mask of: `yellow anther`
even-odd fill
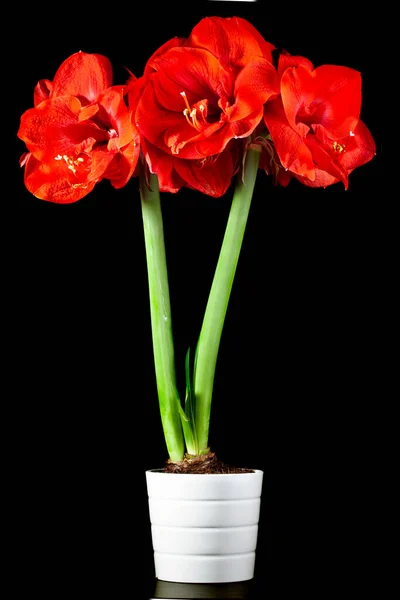
[[[84,158],[80,155],[77,159],[71,156],[58,154],[58,155],[54,157],[54,160],[59,161],[64,160],[68,169],[72,171],[75,175],[77,171],[76,167],[81,167],[84,162]]]
[[[346,148],[345,145],[342,145],[335,141],[333,143],[333,148],[334,152],[335,152],[339,154],[344,153]]]
[[[186,119],[190,126],[191,125],[192,127],[192,123],[189,119],[189,115],[188,117],[189,112],[190,112],[188,108],[185,108],[183,112],[184,115]]]
[[[199,123],[197,119],[197,111],[195,107],[191,112],[190,115],[194,127],[198,130],[201,128]]]
[[[183,113],[188,123],[198,131],[202,128],[201,127],[197,119],[197,109],[195,108],[192,109],[187,99],[186,93],[183,90],[180,94],[184,99],[186,106]],[[204,110],[204,106],[202,104],[200,109],[202,113]]]
[[[203,120],[204,121],[205,121],[205,117],[204,114],[205,110],[205,106],[202,104],[200,104],[199,107],[199,109],[201,113]]]

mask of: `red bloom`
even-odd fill
[[[142,147],[146,161],[151,172],[157,173],[160,190],[173,193],[184,187],[195,189],[209,196],[220,197],[227,191],[233,175],[237,172],[240,164],[240,147],[231,140],[225,149],[219,154],[202,158],[197,160],[185,159],[174,157],[154,146],[149,142],[142,140]]]
[[[277,163],[305,184],[314,187],[326,186],[341,181],[348,187],[348,175],[355,168],[368,162],[375,155],[375,143],[368,129],[359,119],[361,104],[361,78],[360,73],[350,68],[331,65],[324,65],[316,68],[305,58],[281,54],[279,62],[278,73],[280,77],[280,96],[266,104],[264,118],[278,157]]]
[[[208,195],[219,196],[225,192],[238,165],[238,143],[231,140],[248,137],[263,118],[263,104],[278,92],[278,80],[276,71],[272,65],[271,51],[274,47],[263,39],[250,23],[238,17],[228,18],[208,17],[203,19],[196,25],[187,39],[174,38],[158,49],[148,61],[143,76],[132,86],[129,102],[142,139],[145,156],[151,170],[159,176],[160,190],[174,192],[185,185],[200,190]]]
[[[24,180],[26,186],[36,197],[58,203],[72,203],[87,195],[101,179],[109,179],[115,188],[124,186],[134,172],[138,159],[140,147],[138,134],[131,121],[131,117],[124,101],[125,87],[112,85],[112,71],[110,61],[104,56],[79,52],[64,61],[58,70],[53,81],[41,80],[36,86],[34,94],[34,108],[28,110],[22,115],[18,135],[26,144],[28,151],[21,159],[21,165],[25,166]]]

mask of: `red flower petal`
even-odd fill
[[[139,78],[134,80],[130,79],[127,91],[128,101],[130,111],[132,116],[132,120],[135,122],[135,115],[137,107],[141,99],[144,90],[148,80],[145,76]]]
[[[300,56],[291,56],[288,52],[284,51],[279,55],[278,68],[278,75],[281,77],[286,69],[292,67],[296,67],[301,66],[305,67],[309,71],[313,71],[314,67],[312,63],[307,58]]]
[[[109,149],[118,150],[133,140],[133,132],[131,120],[131,116],[124,101],[122,89],[116,89],[110,88],[100,95],[98,99],[98,104],[100,107],[99,118],[104,120],[104,124],[111,136],[109,143]],[[101,108],[105,112],[104,117],[101,112]],[[113,130],[115,131],[115,136],[111,135]]]
[[[330,150],[329,146],[324,146],[320,143],[315,135],[308,135],[305,141],[307,147],[311,150],[313,160],[315,164],[316,168],[330,175],[337,180],[342,181],[346,190],[348,187],[348,172],[341,164],[339,155],[335,156]]]
[[[144,72],[144,76],[148,76],[157,69],[156,63],[157,65],[156,59],[163,55],[165,52],[171,48],[183,46],[185,42],[185,38],[174,37],[159,47],[148,60],[146,64]]]
[[[244,29],[253,36],[253,37],[257,42],[259,46],[263,56],[266,60],[272,63],[272,52],[275,48],[275,46],[269,42],[267,42],[253,25],[245,19],[240,17],[234,17],[239,26]]]
[[[59,155],[67,155],[76,154],[88,148],[87,140],[91,140],[92,145],[95,141],[108,140],[108,133],[101,130],[92,123],[86,121],[79,123],[81,104],[77,98],[71,97],[58,97],[46,100],[40,103],[36,108],[30,109],[22,115],[18,135],[26,144],[35,157],[42,162],[49,162]]]
[[[139,101],[135,116],[135,120],[142,135],[163,151],[170,151],[181,158],[197,158],[204,156],[217,154],[223,150],[232,137],[242,137],[251,133],[262,118],[262,105],[271,95],[278,93],[277,77],[273,66],[262,58],[255,59],[239,73],[233,90],[233,81],[230,74],[226,73],[215,58],[208,51],[184,47],[171,49],[153,62],[153,67],[158,69],[151,77],[146,85],[143,81],[133,84],[130,89],[130,104],[134,105],[142,86],[146,86]],[[197,107],[197,123],[191,123],[189,117],[185,117],[184,112],[188,105],[192,108]],[[198,109],[202,104],[205,109],[202,116]],[[230,106],[228,98],[234,98],[234,103]]]
[[[72,177],[61,162],[51,166],[38,162],[31,153],[25,165],[24,181],[27,188],[34,196],[40,199],[56,203],[61,203],[63,204],[76,202],[91,192],[95,185],[96,181],[85,182],[73,181]]]
[[[313,93],[313,79],[312,72],[302,65],[298,67],[290,67],[285,70],[281,78],[281,90],[282,102],[285,112],[288,121],[293,130],[303,137],[307,134],[310,128],[310,124],[305,124],[305,118],[302,119],[298,117],[299,112],[305,107],[309,106],[315,97]]]
[[[81,122],[88,120],[89,120],[97,114],[99,110],[99,106],[96,102],[95,104],[88,105],[84,107],[81,107],[81,109],[78,116],[78,121]]]
[[[155,173],[158,178],[159,187],[160,191],[174,193],[178,192],[185,184],[185,182],[176,171],[175,167],[177,159],[168,153],[164,152],[146,140],[142,140],[142,147],[145,158],[151,173]]]
[[[282,168],[280,168],[277,175],[277,183],[283,187],[287,187],[291,180],[294,175],[290,172],[286,171]],[[309,179],[303,178],[304,179],[308,181],[310,181]]]
[[[349,135],[350,131],[354,131],[357,125],[359,119],[361,104],[361,76],[359,72],[353,69],[346,67],[331,65],[324,65],[315,69],[315,81],[313,90],[316,103],[323,103],[324,109],[319,116],[317,123],[323,125],[333,139],[339,139]]]
[[[222,196],[228,189],[232,177],[237,170],[238,162],[238,145],[231,143],[230,147],[216,157],[207,157],[201,160],[187,160],[172,156],[162,151],[148,142],[143,141],[143,151],[150,171],[157,174],[160,191],[174,193],[183,187],[188,187],[214,197]]]
[[[43,101],[49,98],[52,92],[53,87],[53,83],[48,80],[40,80],[35,87],[34,92],[34,105],[35,107]]]
[[[107,169],[103,175],[103,179],[109,179],[114,187],[118,189],[124,186],[134,174],[138,162],[140,151],[140,146],[139,137],[135,140],[132,140],[128,145],[124,147],[122,151],[115,154]]]
[[[262,38],[260,34],[255,39],[253,28],[248,24],[243,27],[243,19],[236,18],[206,17],[199,22],[193,29],[185,45],[194,47],[203,48],[209,51],[220,61],[223,66],[232,67],[237,67],[244,66],[249,63],[257,57],[263,57],[268,51],[268,44]],[[260,41],[262,48],[258,42]]]
[[[246,117],[238,121],[231,122],[228,130],[225,135],[227,138],[228,136],[232,137],[232,133],[234,138],[241,138],[246,137],[252,133],[256,128],[262,120],[263,116],[263,107],[261,106],[260,108]]]
[[[154,92],[153,83],[154,82],[150,81],[143,93],[135,114],[135,122],[141,134],[149,141],[153,144],[166,152],[173,150],[180,141],[186,142],[198,132],[188,124],[182,112],[169,111],[165,109],[160,105]]]
[[[176,171],[185,181],[187,186],[209,196],[216,197],[221,197],[228,190],[232,177],[236,171],[237,163],[237,154],[235,151],[238,145],[234,145],[232,150],[232,146],[227,148],[215,158],[211,157],[198,161],[177,159],[175,166]]]
[[[203,49],[189,48],[172,48],[153,63],[158,72],[152,77],[155,93],[158,101],[161,105],[169,110],[176,111],[182,115],[186,105],[180,93],[184,91],[190,106],[201,99],[207,98],[211,103],[210,109],[217,109],[217,102],[221,93],[230,94],[233,90],[233,79],[227,82],[227,77],[216,58]],[[225,81],[226,86],[221,87]]]
[[[95,101],[100,93],[112,85],[112,67],[110,61],[104,56],[97,54],[88,54],[83,52],[79,52],[72,55],[63,62],[57,71],[54,78],[52,96],[69,95],[77,96],[85,99],[89,102]]]
[[[111,153],[103,147],[93,149],[88,156],[90,161],[90,171],[88,172],[86,180],[89,181],[94,181],[98,182],[105,177],[105,174],[111,163],[116,155],[115,153]]]
[[[264,119],[273,141],[275,148],[283,167],[299,175],[308,177],[312,181],[315,177],[315,169],[310,150],[308,149],[301,136],[292,129],[287,120],[281,99],[280,98],[267,103],[265,107]]]
[[[350,68],[332,65],[324,65],[312,71],[302,64],[297,67],[290,67],[285,70],[281,79],[281,91],[283,104],[288,121],[294,130],[304,137],[312,126],[318,124],[323,125],[332,139],[337,139],[347,136],[349,132],[354,130],[358,122],[361,104],[361,78],[360,73]]]
[[[359,121],[357,126],[353,134],[334,142],[327,136],[325,130],[322,126],[318,126],[316,135],[307,136],[306,142],[312,153],[316,166],[316,176],[313,183],[300,177],[297,178],[306,185],[314,187],[326,187],[340,181],[344,183],[346,189],[348,189],[348,176],[354,169],[364,164],[373,158],[376,149],[374,141],[371,134],[363,122]]]
[[[341,161],[344,167],[350,172],[355,168],[369,162],[376,154],[376,147],[375,142],[370,132],[366,126],[362,121],[359,121],[354,131],[354,136],[349,136],[347,143],[346,152],[344,153]]]
[[[225,124],[215,123],[214,126],[211,126],[196,138],[192,139],[191,143],[184,147],[182,151],[179,153],[181,158],[190,158],[197,159],[216,155],[223,151],[230,140],[235,137],[239,137],[244,135],[243,131],[240,127],[241,121],[233,124]],[[254,129],[255,125],[250,115],[248,120],[243,122],[243,127],[246,131]],[[259,121],[258,114],[254,120]]]
[[[263,104],[270,98],[279,93],[279,85],[276,71],[272,65],[263,59],[254,59],[251,63],[242,69],[236,78],[234,92],[235,102],[229,114],[229,121],[236,121],[245,117],[257,110],[261,109]]]
[[[165,110],[159,103],[154,92],[152,79],[144,91],[135,115],[136,124],[142,136],[165,152],[169,152],[182,158],[196,159],[216,154],[223,150],[230,139],[235,135],[229,125],[222,121],[217,121],[209,125],[205,125],[205,129],[200,132],[189,124],[182,112]]]
[[[59,99],[53,102],[52,100],[46,100],[39,104],[36,108],[28,109],[21,117],[19,130],[17,135],[25,142],[28,148],[35,156],[39,160],[44,160],[47,158],[53,158],[60,153],[58,144],[60,135],[58,131],[62,128],[67,130],[72,128],[78,124],[79,116],[81,105],[78,99],[73,97],[69,97],[66,99]],[[67,139],[67,143],[61,144],[62,153],[68,153],[75,144],[71,144],[70,139]],[[54,134],[56,137],[56,147],[54,150]]]
[[[328,186],[339,182],[339,180],[328,173],[320,169],[316,168],[315,173],[315,178],[312,182],[310,179],[296,175],[295,176],[302,184],[312,188],[316,188],[323,187],[324,188]]]

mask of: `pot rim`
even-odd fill
[[[194,476],[209,477],[213,478],[226,477],[230,478],[238,476],[250,476],[259,475],[265,473],[259,469],[255,469],[251,472],[243,471],[245,472],[225,473],[174,473],[166,472],[161,468],[157,469],[146,469],[145,473],[178,477],[186,476]]]

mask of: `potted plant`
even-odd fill
[[[342,183],[346,189],[350,172],[373,158],[376,144],[361,117],[361,75],[352,68],[332,65],[315,66],[305,57],[291,55],[267,42],[249,21],[241,18],[206,17],[194,26],[188,37],[169,39],[150,56],[140,77],[131,74],[123,85],[113,85],[111,63],[104,55],[79,52],[64,60],[52,80],[40,80],[35,89],[34,106],[22,115],[18,134],[28,147],[21,159],[27,190],[45,201],[64,203],[80,201],[104,178],[117,190],[136,178],[141,202],[146,253],[155,372],[161,418],[166,447],[166,463],[146,472],[156,575],[160,580],[195,583],[217,583],[248,580],[253,578],[262,489],[263,472],[254,465],[249,468],[223,463],[209,446],[209,429],[215,372],[223,327],[250,209],[257,174],[264,170],[278,185],[287,186],[293,177],[308,187],[324,187]],[[217,199],[227,193],[233,182],[234,188],[231,207],[196,348],[187,352],[185,364],[186,388],[181,394],[177,388],[170,298],[160,194],[172,194],[186,187]]]

